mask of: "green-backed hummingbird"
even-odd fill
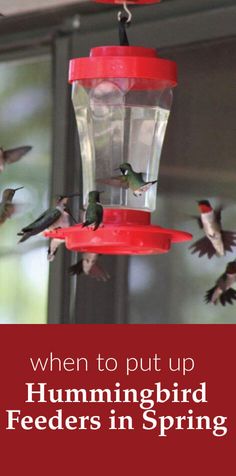
[[[32,146],[20,146],[22,147],[12,148],[14,149],[4,150],[1,146],[0,149],[0,174],[4,169],[6,164],[11,164],[18,161],[32,149]]]
[[[36,220],[25,227],[17,234],[22,237],[19,241],[19,243],[26,241],[27,239],[44,231],[47,229],[61,228],[61,224],[64,219],[64,213],[65,211],[70,214],[67,204],[69,198],[74,196],[78,196],[80,194],[70,194],[72,195],[60,196],[57,199],[56,206],[48,209],[36,219]]]
[[[222,230],[221,223],[221,217],[222,207],[215,208],[214,210],[208,200],[198,200],[198,205],[200,216],[194,218],[197,218],[199,226],[204,230],[205,236],[193,243],[190,247],[192,250],[192,254],[197,253],[200,258],[206,254],[210,260],[214,255],[220,256],[224,256],[227,251],[232,252],[232,247],[236,246],[236,232]]]
[[[215,286],[207,291],[205,297],[205,302],[208,303],[210,302],[216,305],[219,301],[224,307],[226,303],[233,304],[233,301],[236,300],[236,290],[231,287],[236,281],[236,260],[228,263],[225,271],[217,280]]]
[[[158,182],[157,180],[149,181],[145,181],[141,172],[135,172],[132,167],[130,163],[122,163],[116,170],[120,170],[122,174],[121,176],[114,176],[107,179],[98,179],[98,182],[108,185],[125,189],[131,189],[135,197],[141,196],[144,192],[148,191],[151,186]]]
[[[88,204],[85,215],[85,220],[82,225],[82,227],[85,227],[92,226],[93,224],[93,228],[94,232],[102,223],[103,217],[103,208],[100,202],[100,193],[102,193],[103,192],[94,191],[90,191],[88,195]]]
[[[97,261],[98,261],[100,255],[93,253],[83,253],[81,258],[76,264],[71,266],[69,269],[69,273],[72,275],[79,275],[84,274],[96,279],[97,280],[106,282],[109,278],[110,280],[110,276],[107,272]]]
[[[19,187],[15,189],[8,188],[3,191],[2,196],[2,200],[0,203],[0,225],[4,223],[6,219],[10,218],[15,211],[16,206],[12,203],[12,201],[16,191],[25,188],[23,187]]]

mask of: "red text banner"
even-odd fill
[[[0,371],[1,381],[0,404],[0,422],[1,460],[2,473],[10,476],[17,474],[69,474],[102,475],[118,474],[129,475],[158,474],[161,470],[166,475],[212,474],[216,476],[224,474],[234,475],[234,453],[236,432],[235,375],[235,360],[236,325],[84,325],[10,326],[2,325],[0,329]]]

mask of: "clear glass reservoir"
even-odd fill
[[[172,88],[174,84],[161,77],[148,79],[144,77],[117,77],[100,77],[76,79],[72,83],[72,97],[79,135],[83,172],[83,191],[84,203],[86,207],[89,190],[102,190],[101,202],[105,207],[134,209],[152,212],[156,207],[156,200],[158,173],[161,153],[170,110],[172,101]],[[141,49],[141,54],[137,59],[145,64],[139,64],[142,72],[146,63],[154,60],[160,64],[167,61],[157,59],[155,50],[143,48],[122,47],[126,52],[131,48],[136,53]],[[108,64],[106,70],[114,73],[115,67],[114,55],[108,54],[105,58],[107,63],[111,62],[110,69]],[[120,51],[121,47],[106,47],[110,51],[115,49]],[[134,58],[128,55],[128,67]],[[145,57],[143,50],[149,51],[149,56]],[[121,68],[117,61],[117,76]],[[103,48],[94,48],[98,50]]]

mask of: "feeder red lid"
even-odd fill
[[[177,70],[176,63],[172,61],[164,59],[158,57],[156,49],[151,48],[128,46],[104,46],[91,49],[89,57],[78,58],[70,60],[69,77],[69,82],[80,80],[92,80],[107,78],[134,78],[138,81],[146,81],[155,83],[150,87],[154,90],[155,84],[161,83],[166,87],[174,87],[177,83]],[[146,87],[142,87],[142,89],[148,89],[148,83]]]
[[[54,230],[49,232],[44,232],[45,236],[52,238],[64,239],[66,247],[71,251],[88,252],[101,254],[124,255],[143,255],[165,253],[170,250],[172,243],[188,241],[192,239],[192,235],[186,232],[168,229],[157,226],[150,225],[150,213],[146,212],[127,209],[114,209],[104,208],[104,216],[103,225],[95,231],[91,228],[84,227],[80,224],[67,228]]]

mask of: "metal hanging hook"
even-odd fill
[[[127,17],[126,22],[126,23],[130,23],[132,18],[132,14],[128,8],[126,2],[124,2],[123,5],[124,12],[123,11],[119,11],[118,14],[118,21],[121,21],[122,17],[124,14],[125,11],[125,16]]]

